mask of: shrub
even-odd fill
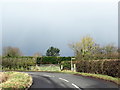
[[[14,57],[8,57],[10,58],[6,57],[3,57],[2,60],[2,67],[3,69],[7,68],[11,70],[17,70],[21,68],[26,69],[24,70],[29,70],[31,66],[35,66],[36,65],[36,61],[32,58],[23,58],[19,57],[21,58],[16,57],[18,58]]]

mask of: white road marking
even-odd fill
[[[43,76],[51,77],[55,77],[56,76],[52,76],[45,74]]]
[[[78,86],[73,83],[72,82],[72,86],[73,86],[79,90],[81,90]],[[64,82],[69,82],[69,81],[63,78],[58,78],[61,80],[66,81]],[[52,76],[45,74],[43,76],[51,77],[55,77],[56,76]]]
[[[70,82],[68,80],[61,78],[58,79],[68,82]]]
[[[79,90],[81,90],[78,86],[73,83],[72,82],[72,86],[73,86]],[[64,82],[69,82],[69,81],[63,78],[58,78],[61,80],[66,81]],[[55,77],[56,76],[52,76],[45,74],[43,76],[51,77]]]
[[[76,88],[80,89],[78,86],[73,83],[71,84]]]

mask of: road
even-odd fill
[[[32,75],[33,79],[33,84],[30,89],[31,90],[35,88],[39,88],[40,90],[44,88],[48,89],[52,88],[51,89],[57,90],[55,89],[59,90],[58,89],[64,90],[62,89],[75,90],[93,90],[94,87],[94,90],[108,89],[109,90],[119,90],[118,87],[119,86],[111,82],[103,80],[93,78],[81,76],[69,74],[60,73],[56,73],[42,72],[25,72],[27,73],[31,75]]]

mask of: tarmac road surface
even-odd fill
[[[32,75],[33,79],[33,83],[30,89],[30,90],[35,89],[43,90],[43,89],[47,90],[45,89],[51,90],[49,89],[54,90],[60,90],[58,89],[63,90],[65,89],[70,90],[102,90],[100,89],[105,90],[120,90],[118,87],[120,87],[114,83],[107,81],[99,79],[87,77],[75,75],[70,74],[58,73],[42,72],[25,72],[27,73],[31,75]]]

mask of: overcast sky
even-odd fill
[[[54,0],[55,1],[49,2],[33,2],[35,1],[29,2],[9,2],[2,4],[2,11],[0,14],[2,16],[0,19],[0,25],[2,25],[2,28],[0,28],[0,33],[2,33],[2,43],[3,47],[6,46],[12,46],[20,48],[24,55],[32,55],[36,52],[39,52],[45,55],[46,50],[51,46],[57,47],[62,51],[60,52],[61,56],[74,56],[73,51],[69,48],[68,44],[74,42],[80,41],[80,39],[84,36],[89,35],[94,38],[94,39],[98,44],[102,45],[106,45],[110,43],[114,43],[116,46],[118,42],[118,3],[111,0],[112,2],[107,1],[107,2],[102,1],[101,3],[100,1],[102,0],[98,0],[99,2],[96,2],[95,0],[87,2],[82,2],[74,1],[74,0],[70,2],[68,1],[58,2]]]

